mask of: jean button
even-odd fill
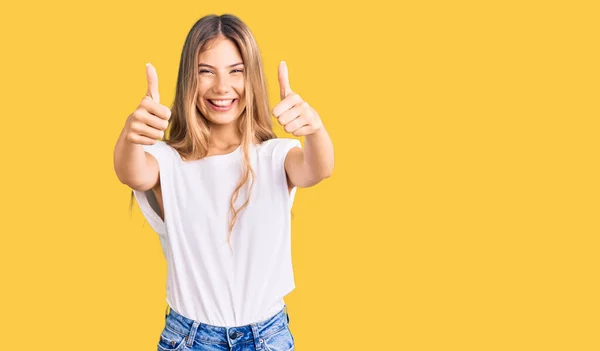
[[[230,334],[230,338],[232,339],[236,339],[238,336],[239,335],[235,332],[231,332]]]

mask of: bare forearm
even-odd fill
[[[305,144],[304,161],[311,171],[310,173],[316,178],[320,180],[331,176],[334,165],[334,153],[332,141],[323,125],[319,130],[305,137]]]

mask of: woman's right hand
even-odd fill
[[[148,85],[148,90],[137,108],[132,114],[128,116],[125,128],[126,140],[135,144],[148,145],[154,145],[158,139],[162,139],[168,126],[168,121],[171,115],[171,110],[167,107],[160,104],[160,98],[158,88],[158,79],[155,68],[149,63],[146,66],[146,73]]]

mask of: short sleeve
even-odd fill
[[[164,222],[160,217],[158,213],[159,209],[155,196],[152,190],[144,191],[140,191],[132,189],[137,202],[145,218],[155,232],[161,236],[166,236],[166,227]],[[169,174],[168,168],[171,163],[169,160],[169,146],[163,141],[159,141],[152,145],[143,145],[143,150],[155,157],[159,165],[159,174],[162,188],[164,189],[166,183],[162,180]]]
[[[303,148],[299,140],[290,138],[277,138],[274,145],[272,157],[276,167],[280,173],[281,177],[276,177],[281,182],[279,186],[283,188],[287,194],[288,189],[287,184],[287,178],[285,168],[285,160],[288,153],[292,148],[296,147]],[[297,187],[294,186],[289,194],[289,209],[291,209],[294,200]]]

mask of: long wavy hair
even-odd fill
[[[197,107],[198,85],[198,58],[201,52],[208,49],[213,39],[223,37],[232,41],[237,47],[242,57],[244,66],[245,107],[237,121],[237,126],[242,138],[242,147],[244,158],[242,175],[230,199],[230,220],[227,240],[231,248],[231,234],[239,214],[248,204],[254,183],[255,173],[250,163],[249,148],[251,143],[259,144],[276,136],[272,128],[267,89],[262,60],[256,41],[248,26],[237,17],[230,14],[208,15],[198,20],[188,33],[181,55],[174,101],[171,107],[171,117],[163,141],[175,149],[185,160],[194,160],[204,158],[208,152],[210,136],[210,123]],[[234,206],[244,185],[250,184],[246,201],[238,209]],[[134,194],[132,190],[130,208],[132,207]]]

